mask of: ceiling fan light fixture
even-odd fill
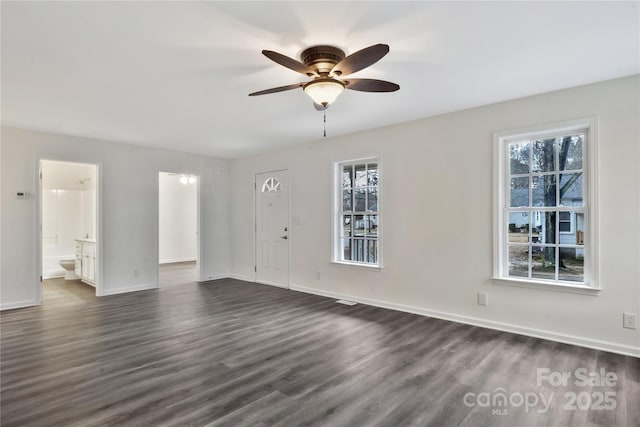
[[[320,105],[327,106],[335,101],[340,94],[344,91],[345,85],[341,81],[331,78],[318,78],[304,85],[303,89],[306,94],[310,96],[315,103]]]

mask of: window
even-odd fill
[[[494,278],[550,285],[561,285],[577,287],[595,287],[595,232],[594,193],[588,185],[595,180],[593,154],[595,145],[593,127],[594,121],[583,121],[559,127],[551,127],[530,132],[502,134],[495,137],[497,174],[496,179],[496,230]]]
[[[564,211],[560,211],[562,212],[559,212],[559,232],[562,233],[571,233],[571,229],[572,229],[571,225],[572,221],[571,222],[572,217],[571,212]]]
[[[336,163],[335,195],[336,207],[333,260],[339,262],[372,266],[380,266],[381,255],[380,232],[381,219],[379,162],[377,158],[369,158],[362,160]]]
[[[276,192],[281,190],[281,186],[279,182],[276,178],[271,177],[266,179],[262,186],[261,191],[264,192]]]

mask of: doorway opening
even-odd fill
[[[56,303],[67,304],[71,302],[83,301],[101,295],[99,237],[99,204],[98,165],[94,164],[42,159],[39,165],[39,176],[40,180],[39,197],[40,229],[39,237],[40,249],[40,290],[37,294],[43,304]]]
[[[181,285],[197,281],[200,277],[199,210],[199,177],[191,174],[160,172],[158,190],[158,220],[159,228],[158,233],[159,287]]]
[[[255,261],[255,268],[256,282],[285,288],[289,288],[289,267],[290,263],[289,240],[289,177],[288,169],[255,174]]]

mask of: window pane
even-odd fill
[[[560,247],[560,254],[559,280],[578,282],[584,282],[584,249],[566,248]]]
[[[577,173],[575,174],[560,174],[560,203],[564,206],[583,206],[583,177],[582,173]]]
[[[510,175],[519,174],[524,174],[529,173],[530,151],[530,144],[528,141],[523,143],[517,143],[509,144],[510,170]]]
[[[377,240],[367,240],[367,262],[372,263],[377,263]]]
[[[281,191],[281,185],[277,179],[272,177],[266,179],[262,186],[262,192],[268,192]]]
[[[560,216],[559,227],[560,235],[560,239],[559,243],[562,245],[584,245],[584,214],[581,212],[562,212],[559,212]]]
[[[529,243],[529,212],[509,212],[508,217],[508,243]]]
[[[358,187],[363,187],[367,185],[367,181],[366,168],[364,164],[360,165],[356,165],[354,166],[355,172],[355,186]]]
[[[354,185],[352,185],[353,181],[353,167],[352,165],[348,165],[343,167],[342,180],[342,184],[343,188],[350,188]]]
[[[528,277],[528,270],[529,246],[509,246],[508,248],[509,276],[520,277]]]
[[[572,216],[571,212],[562,211],[558,213],[559,217],[557,218],[559,219],[558,226],[559,232],[564,233],[570,232],[571,230]],[[574,243],[567,243],[566,236],[560,236],[560,244],[576,244]]]
[[[343,225],[342,230],[343,228],[342,236],[347,237],[353,236],[352,235],[352,217],[349,215],[344,215],[343,218]]]
[[[581,245],[585,244],[584,238],[585,240],[584,223],[584,213],[576,213],[573,217],[575,221],[576,238],[576,243],[574,244]]]
[[[377,186],[378,184],[378,167],[376,163],[370,163],[372,164],[368,164],[368,174],[367,185],[370,186]]]
[[[354,215],[354,222],[353,231],[355,236],[364,236],[366,228],[365,217],[364,215]]]
[[[560,145],[559,156],[559,166],[560,170],[573,170],[582,169],[583,165],[583,141],[584,135],[580,134],[581,135],[574,135],[562,138],[562,141]]]
[[[556,247],[548,247],[532,246],[532,278],[551,280],[555,280],[555,263],[556,265],[555,257]]]
[[[354,211],[364,212],[365,210],[365,201],[366,189],[363,188],[354,190],[354,201],[355,205],[354,207]]]
[[[555,148],[554,146],[555,138],[551,138],[553,139],[537,140],[532,143],[532,162],[533,160],[532,168],[532,172],[550,172],[555,170]]]
[[[547,212],[533,211],[531,220],[532,234],[532,239],[533,243],[550,244],[556,244],[556,212]]]
[[[542,176],[532,176],[532,206],[543,206],[547,207],[552,206],[556,206],[556,179],[554,175],[546,175]]]
[[[347,238],[343,239],[342,238],[343,246],[343,260],[351,260],[351,239]]]
[[[378,190],[374,188],[369,188],[367,191],[367,209],[370,211],[377,211],[377,206]]]
[[[511,178],[510,183],[510,207],[525,207],[529,206],[529,178],[525,177],[521,177],[517,178]]]
[[[345,211],[351,211],[352,209],[352,190],[343,190],[343,206],[342,210]]]
[[[351,241],[352,247],[352,261],[365,262],[365,243],[364,239],[354,239]]]
[[[378,219],[377,215],[367,215],[366,217],[367,229],[367,236],[370,237],[377,237],[378,233],[378,224],[377,226]]]

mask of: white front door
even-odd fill
[[[256,190],[255,194],[256,216],[256,281],[262,283],[285,287],[289,287],[289,183],[287,170],[256,174]]]

